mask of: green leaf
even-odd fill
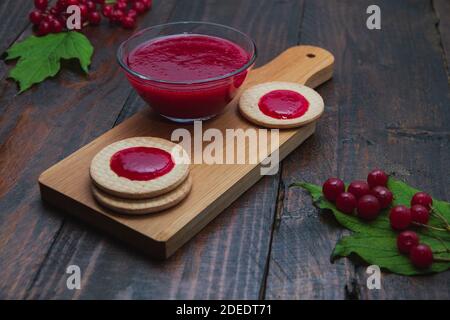
[[[297,183],[292,185],[303,188],[310,193],[316,206],[325,211],[332,212],[338,222],[354,233],[339,240],[332,254],[332,258],[348,256],[354,253],[370,264],[375,264],[386,270],[403,275],[414,275],[445,271],[450,268],[450,262],[434,262],[431,268],[424,270],[419,270],[411,264],[407,256],[400,254],[397,249],[396,242],[397,233],[391,229],[388,217],[389,210],[383,210],[378,218],[371,222],[364,221],[353,215],[349,215],[341,212],[334,205],[323,197],[321,187],[308,183]],[[434,252],[441,252],[450,247],[450,232],[432,230],[427,228],[415,228],[421,242],[430,246]],[[400,181],[389,178],[388,187],[394,195],[393,205],[403,204],[409,206],[412,196],[419,191]],[[433,206],[450,222],[450,203],[433,199]],[[443,228],[443,222],[433,216],[429,220],[429,225]],[[450,258],[449,253],[438,253],[434,257]]]
[[[20,93],[28,89],[34,84],[39,83],[49,77],[53,77],[60,71],[60,59],[78,59],[80,63],[82,70],[87,73],[91,60],[94,49],[89,40],[82,34],[78,32],[73,31],[69,32],[64,32],[56,34],[51,34],[41,37],[31,36],[19,43],[14,44],[7,52],[7,56],[6,60],[19,59],[16,65],[9,73],[9,77],[19,82],[20,88]]]

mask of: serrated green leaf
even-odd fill
[[[19,59],[16,65],[9,73],[9,77],[19,82],[20,89],[20,93],[28,89],[34,84],[39,83],[49,77],[53,77],[60,71],[60,59],[78,59],[82,70],[87,74],[91,59],[94,49],[90,42],[82,33],[72,31],[70,32],[64,32],[56,34],[51,34],[41,37],[31,36],[19,43],[14,44],[7,52],[7,56],[6,60]]]
[[[316,206],[323,210],[331,211],[340,224],[353,232],[350,236],[346,236],[339,240],[332,254],[332,258],[348,256],[354,253],[370,264],[376,264],[382,268],[398,274],[407,275],[414,275],[445,271],[450,268],[450,262],[435,262],[430,269],[420,270],[414,267],[407,257],[398,252],[396,244],[397,233],[391,229],[388,217],[389,210],[383,210],[378,218],[371,222],[364,221],[353,215],[344,214],[337,209],[334,204],[324,198],[320,186],[307,183],[297,183],[292,185],[306,189],[310,194]],[[430,246],[434,252],[442,252],[450,247],[450,232],[432,230],[425,228],[415,228],[421,242]],[[418,190],[400,181],[390,178],[388,183],[388,187],[394,195],[393,205],[403,204],[408,206],[412,197]],[[450,203],[433,199],[433,206],[450,222]],[[432,216],[428,225],[442,227],[442,221]],[[434,256],[449,258],[449,253],[441,253]]]

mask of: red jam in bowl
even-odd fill
[[[221,112],[234,97],[238,89],[246,79],[247,69],[243,68],[251,59],[250,54],[234,42],[214,36],[195,34],[182,34],[156,38],[140,44],[126,56],[126,64],[131,71],[127,75],[132,85],[143,99],[154,109],[162,115],[174,120],[186,120],[207,119]]]
[[[130,147],[116,152],[110,159],[110,169],[118,175],[118,176],[137,181],[146,181],[158,178],[170,172],[174,168],[175,164],[170,153],[162,149],[151,147]]]

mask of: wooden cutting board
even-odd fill
[[[98,227],[139,248],[153,257],[164,259],[171,255],[262,177],[260,173],[260,164],[225,164],[221,165],[193,164],[191,168],[193,187],[188,197],[181,203],[175,207],[155,214],[131,217],[116,214],[98,205],[91,194],[90,185],[89,168],[91,160],[98,151],[109,144],[122,139],[137,136],[155,136],[169,139],[173,130],[182,127],[192,131],[192,125],[181,125],[169,122],[156,115],[149,109],[138,113],[88,144],[42,173],[39,179],[41,194],[43,200]],[[290,81],[305,84],[311,87],[316,87],[332,77],[334,58],[328,51],[317,47],[307,46],[296,46],[285,51],[269,63],[250,72],[244,87],[268,81]],[[242,128],[258,128],[242,118],[237,109],[237,99],[235,99],[224,114],[203,123],[203,131],[209,128],[217,128],[223,132],[227,129]],[[284,130],[280,131],[279,156],[281,160],[297,147],[315,131],[315,122],[298,129]]]

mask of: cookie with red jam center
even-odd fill
[[[248,120],[258,125],[269,128],[289,128],[300,127],[316,120],[323,114],[324,108],[324,103],[322,97],[314,90],[306,86],[297,83],[285,82],[269,82],[254,86],[244,91],[239,100],[239,108],[242,115]]]
[[[164,139],[152,137],[136,137],[119,141],[105,147],[93,158],[90,168],[90,175],[96,188],[101,192],[124,199],[147,199],[165,194],[177,188],[187,179],[189,172],[189,158],[186,152],[181,146]]]

